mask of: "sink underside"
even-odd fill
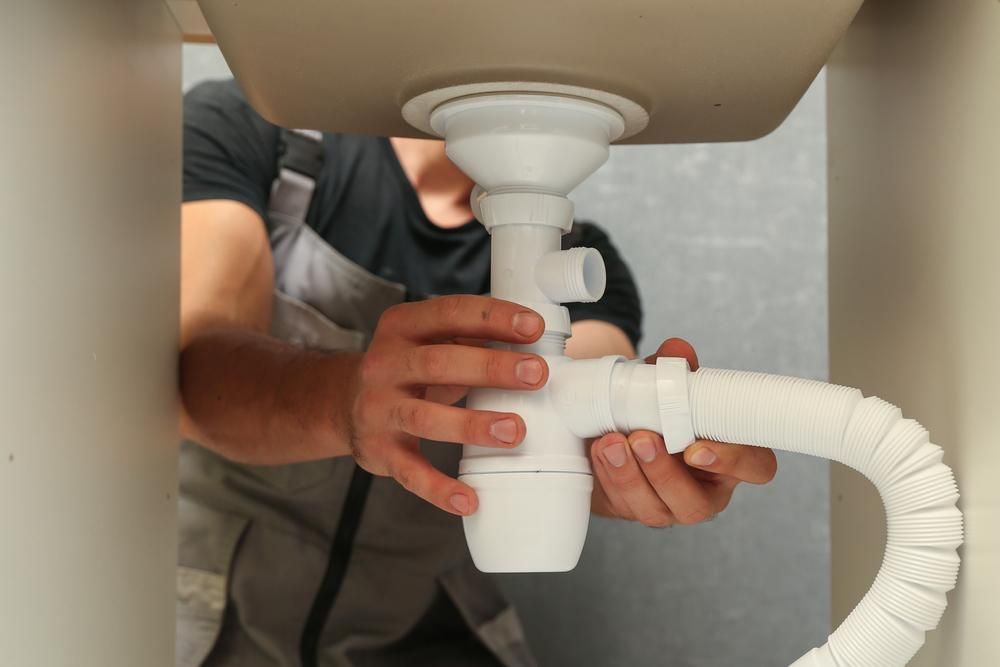
[[[229,64],[254,106],[268,119],[281,125],[341,132],[395,136],[426,136],[405,122],[400,111],[407,100],[431,90],[458,85],[499,81],[552,83],[602,90],[630,99],[649,111],[649,126],[622,143],[673,143],[749,140],[770,132],[781,123],[812,81],[859,8],[862,0],[511,0],[496,3],[471,0],[200,0],[201,8]]]

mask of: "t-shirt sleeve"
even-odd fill
[[[183,150],[183,200],[187,202],[211,199],[227,199],[241,202],[252,208],[266,220],[271,183],[275,179],[279,129],[259,116],[246,100],[235,81],[206,81],[191,89],[184,97]]]
[[[637,348],[641,335],[642,320],[643,316],[638,288],[629,268],[606,232],[596,225],[588,222],[576,222],[571,232],[563,237],[563,247],[593,247],[602,253],[606,267],[607,281],[604,297],[594,303],[576,303],[566,304],[572,320],[577,321],[590,319],[603,321],[616,325],[623,331]]]

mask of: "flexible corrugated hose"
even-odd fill
[[[929,441],[928,433],[919,423],[902,417],[900,409],[876,397],[864,398],[859,390],[815,381],[741,371],[702,369],[689,376],[689,398],[695,436],[701,438],[813,455],[842,463],[865,475],[877,488],[885,505],[887,532],[885,556],[874,583],[862,600],[824,645],[805,654],[791,667],[900,667],[908,662],[924,643],[925,632],[936,627],[946,607],[946,593],[955,586],[959,567],[957,549],[963,542],[963,517],[957,506],[959,494],[951,468],[942,463],[943,450]]]

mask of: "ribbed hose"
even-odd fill
[[[946,593],[955,586],[960,561],[956,551],[963,541],[963,517],[956,505],[959,495],[951,469],[942,463],[943,450],[929,441],[927,431],[917,422],[903,418],[898,408],[876,397],[864,398],[859,390],[809,380],[738,371],[702,369],[690,376],[689,394],[696,437],[807,454],[837,461],[856,469],[876,486],[885,506],[887,526],[886,552],[879,572],[868,593],[824,645],[802,656],[792,667],[900,667],[908,663],[923,644],[926,632],[936,627],[946,607]]]

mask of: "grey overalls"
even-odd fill
[[[518,619],[489,578],[475,570],[468,555],[459,519],[434,508],[387,478],[372,478],[348,457],[276,467],[238,465],[188,441],[181,449],[180,549],[177,577],[178,665],[241,667],[404,667],[533,666]],[[364,350],[383,310],[407,298],[404,287],[375,276],[341,255],[305,224],[322,154],[320,133],[285,131],[282,138],[286,148],[270,200],[270,238],[276,268],[272,335],[297,344],[332,350]],[[453,444],[424,443],[424,451],[439,468],[455,475],[461,448]]]

